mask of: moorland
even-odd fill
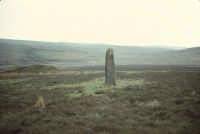
[[[40,65],[33,65],[31,66],[18,66],[8,71],[0,72],[0,133],[3,134],[89,134],[198,134],[200,130],[199,126],[200,122],[200,67],[193,66],[175,65],[130,65],[116,66],[116,74],[117,86],[104,85],[104,66],[99,66],[77,67],[61,69],[52,66]]]

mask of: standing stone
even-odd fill
[[[112,85],[116,85],[115,76],[116,78],[115,74],[115,70],[114,57],[114,53],[112,48],[108,48],[106,52],[106,56],[105,67],[105,84]]]

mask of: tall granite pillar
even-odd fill
[[[106,52],[106,56],[105,67],[105,84],[112,85],[116,85],[115,76],[116,78],[115,71],[114,57],[114,53],[112,48],[108,48]]]

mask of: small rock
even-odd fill
[[[98,90],[94,92],[96,93],[94,94],[104,94],[104,90]]]

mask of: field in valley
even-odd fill
[[[46,133],[51,134],[136,134],[198,134],[200,130],[199,126],[200,122],[200,67],[174,66],[117,66],[117,87],[104,85],[104,67],[86,67],[78,68],[58,69],[54,67],[36,65],[28,67],[19,67],[15,70],[5,72],[0,74],[0,134],[42,134]]]

